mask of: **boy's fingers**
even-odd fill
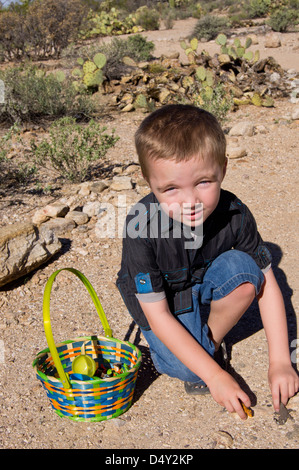
[[[234,404],[234,410],[239,416],[242,420],[248,419],[247,418],[247,416],[243,408],[239,399],[238,398]]]
[[[280,395],[281,401],[284,405],[287,405],[288,400],[290,395],[289,394],[289,389],[287,384],[283,384],[281,387],[280,391]]]
[[[243,392],[239,394],[239,400],[240,398],[241,402],[243,402],[245,406],[249,408],[251,406],[251,402],[250,399],[246,393],[242,391]]]
[[[280,398],[281,400],[280,394],[280,390],[278,385],[276,386],[272,386],[272,391],[271,389],[272,395],[272,399],[274,410],[277,412],[279,412],[280,404]]]

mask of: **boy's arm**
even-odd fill
[[[283,298],[272,269],[265,274],[265,282],[262,290],[258,298],[260,312],[268,344],[269,356],[269,381],[272,394],[274,409],[279,412],[279,407],[280,401],[286,405],[289,398],[295,394],[299,388],[299,379],[298,375],[292,366],[290,356],[286,315]]]
[[[246,406],[250,406],[250,399],[233,378],[217,364],[214,360],[201,346],[176,318],[172,314],[169,309],[167,299],[151,303],[139,302],[153,332],[174,355],[185,365],[201,379],[206,383],[214,399],[221,405],[226,407],[229,412],[237,412],[242,419],[247,419],[239,400],[243,401]]]

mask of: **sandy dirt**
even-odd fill
[[[105,450],[131,450],[136,455],[143,449],[170,451],[187,454],[193,450],[230,448],[235,449],[297,449],[299,445],[299,398],[293,398],[288,406],[292,414],[283,426],[275,422],[267,375],[268,363],[267,344],[256,304],[252,306],[226,339],[230,358],[230,371],[251,397],[254,415],[244,422],[221,407],[210,396],[192,397],[185,394],[182,382],[156,373],[149,357],[147,345],[136,326],[134,326],[114,284],[121,260],[121,238],[100,239],[95,236],[94,224],[90,223],[86,232],[76,229],[70,234],[64,250],[47,264],[23,279],[0,289],[0,338],[1,342],[0,393],[0,449],[100,449],[99,459],[104,459]],[[50,275],[57,269],[70,266],[79,269],[87,276],[100,298],[115,337],[133,342],[142,350],[143,360],[139,373],[132,407],[117,419],[95,423],[78,423],[58,417],[53,410],[33,371],[32,362],[37,352],[47,347],[42,320],[42,302],[44,286]],[[283,293],[287,311],[290,339],[295,353],[299,304],[298,255],[298,137],[299,121],[291,118],[298,106],[287,99],[276,102],[275,108],[244,107],[229,115],[225,128],[230,129],[236,122],[249,121],[255,126],[254,136],[235,137],[235,141],[246,148],[247,154],[243,158],[230,160],[223,188],[233,191],[248,205],[255,215],[261,234],[272,252],[274,260],[273,267]],[[54,338],[58,342],[87,333],[102,334],[102,329],[88,293],[75,277],[67,273],[62,275],[51,295],[51,313]],[[126,163],[137,162],[132,138],[137,126],[144,116],[141,112],[116,115],[106,124],[111,128],[115,127],[120,140],[110,152],[111,161]],[[3,195],[0,201],[1,220],[9,223],[30,218],[36,209],[50,201],[49,196],[35,196],[23,194]],[[143,33],[156,44],[156,54],[178,52],[180,39],[188,35],[194,20],[176,22],[172,30]],[[284,68],[298,68],[298,33],[281,34],[282,46],[277,49],[263,49],[264,36],[260,35],[258,47],[263,55],[273,55]],[[135,198],[139,198],[147,188],[136,185]],[[208,50],[216,45],[212,42],[201,45]],[[131,176],[137,180],[141,176],[138,171]]]

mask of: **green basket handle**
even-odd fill
[[[101,304],[92,286],[86,277],[79,271],[73,268],[63,268],[54,272],[49,278],[45,287],[43,301],[43,315],[44,329],[50,352],[54,362],[57,371],[64,388],[69,390],[71,387],[70,381],[68,376],[65,372],[59,357],[53,336],[50,320],[50,294],[53,283],[56,277],[61,271],[66,270],[71,272],[77,276],[83,283],[87,289],[92,299],[97,311],[103,327],[104,331],[106,337],[112,337],[112,332],[109,326],[108,322]]]

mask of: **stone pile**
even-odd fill
[[[233,94],[235,106],[252,103],[252,96],[257,93],[262,99],[262,106],[273,106],[274,100],[292,96],[294,103],[299,96],[299,74],[294,70],[284,71],[272,56],[255,62],[238,59],[233,60],[224,54],[215,54],[213,57],[203,51],[196,56],[194,63],[185,64],[179,60],[179,52],[168,57],[164,56],[156,60],[137,64],[130,60],[131,66],[131,73],[122,77],[118,80],[112,80],[105,88],[105,94],[111,95],[110,106],[124,112],[129,112],[139,108],[150,111],[157,106],[177,102],[194,102],[194,96],[200,92],[202,85],[196,76],[196,71],[200,65],[213,72],[215,84],[222,83],[225,89]]]

